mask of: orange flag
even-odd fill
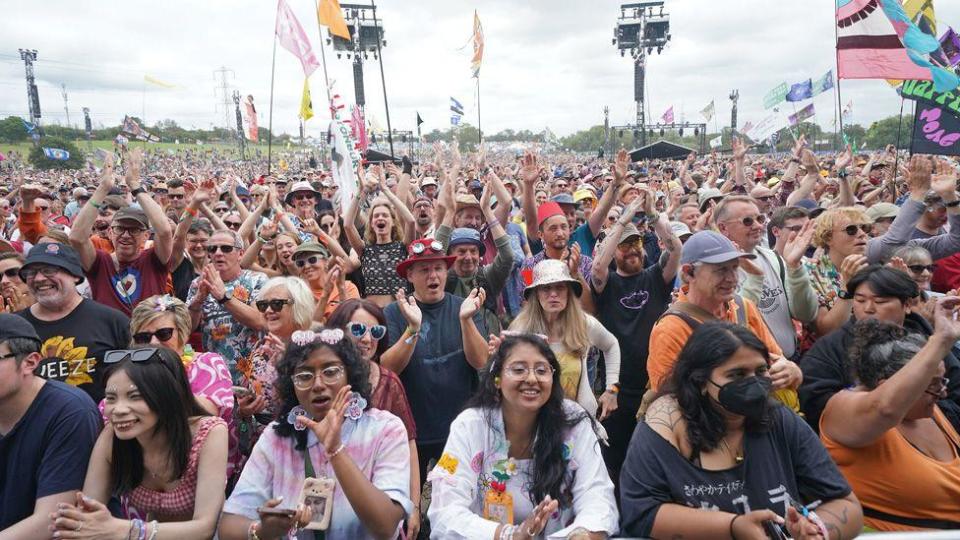
[[[350,41],[350,35],[347,25],[340,9],[339,0],[319,0],[318,7],[318,21],[320,25],[327,26],[332,34]]]
[[[473,71],[473,77],[478,78],[484,49],[484,39],[482,26],[477,12],[475,10],[474,19],[474,27],[473,42],[474,54],[470,64]]]

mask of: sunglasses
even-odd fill
[[[366,324],[358,322],[350,322],[347,327],[353,337],[359,339],[365,336],[368,330],[373,340],[380,341],[385,335],[387,330],[385,326],[379,325],[367,326]]]
[[[766,223],[767,219],[766,215],[760,214],[755,217],[751,216],[745,217],[740,220],[727,220],[730,221],[735,221],[740,223],[746,227],[752,227],[756,223],[763,225]]]
[[[313,256],[301,258],[295,260],[295,265],[299,268],[304,268],[307,264],[311,265],[315,265],[322,259],[318,256],[314,255]]]
[[[224,221],[224,223],[228,228],[236,230],[239,230],[242,224],[241,222]]]
[[[131,362],[144,362],[158,356],[159,349],[155,348],[145,348],[141,349],[126,350],[124,349],[107,351],[104,356],[103,363],[110,364],[121,362],[129,359]]]
[[[233,252],[236,246],[230,245],[209,245],[205,248],[208,254],[215,254],[218,249],[225,254],[229,254]]]
[[[180,194],[168,193],[167,195],[169,199],[176,200],[183,199],[185,198],[185,194]]]
[[[283,306],[288,304],[292,305],[293,301],[286,299],[273,299],[271,300],[259,300],[255,302],[256,307],[261,313],[265,313],[268,307],[275,313],[279,313],[283,308]]]
[[[413,244],[411,249],[414,254],[419,255],[425,252],[427,248],[427,244],[420,242]],[[443,253],[443,245],[438,241],[434,240],[429,244],[429,248],[436,253]]]
[[[869,234],[873,228],[873,224],[852,224],[847,226],[842,230],[849,236],[856,236],[859,229],[865,233],[865,234]]]
[[[111,226],[112,230],[117,236],[121,236],[125,234],[131,236],[135,236],[144,232],[146,229],[135,227],[134,228],[119,226]]]
[[[12,279],[16,278],[19,279],[19,272],[22,267],[16,267],[7,269],[3,272],[3,276]]]
[[[293,200],[299,201],[304,200],[311,200],[315,197],[311,194],[307,193],[302,193],[304,194],[297,194],[293,196]]]
[[[925,271],[932,273],[939,267],[935,264],[928,265],[906,265],[913,273],[919,274]]]
[[[158,195],[167,195],[168,193],[168,191],[164,189],[158,189],[154,190],[154,193]]]
[[[229,208],[225,207],[216,207],[213,211],[219,214],[220,213],[225,213],[229,211]]]
[[[171,327],[169,328],[164,328],[151,332],[139,332],[132,335],[134,343],[140,345],[149,344],[153,336],[155,335],[159,341],[166,342],[170,340],[173,336],[176,329]]]

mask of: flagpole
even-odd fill
[[[276,29],[277,19],[279,15],[279,4],[275,18],[274,39],[271,69],[271,79],[268,128],[268,166],[267,175],[271,175],[272,155],[272,137],[273,133],[272,126],[273,97],[274,93],[275,65],[276,56],[277,36]]]
[[[391,158],[395,157],[394,150],[392,132],[387,92],[385,80],[385,76],[381,46],[381,38],[379,22],[378,22],[374,0],[371,0],[372,11],[373,15],[374,25],[378,32],[376,41],[377,45],[377,53],[379,62],[384,98],[386,116],[386,120],[388,125],[388,139]]]
[[[839,50],[838,52],[839,41],[838,26],[836,16],[836,10],[834,10],[833,24],[835,31],[835,51],[836,77],[836,85],[837,107],[835,111],[836,116],[836,110],[840,110],[839,117],[839,132],[835,134],[835,141],[838,136],[839,137],[842,145],[843,124],[841,90],[841,79],[839,69]]]
[[[482,145],[482,133],[481,116],[480,97],[480,93],[479,76],[477,73],[476,80],[477,103],[478,123],[478,143]]]
[[[327,66],[325,58],[325,54],[324,39],[322,33],[322,27],[319,21],[319,0],[318,0],[317,5],[318,29],[318,34],[320,38],[320,44],[322,63],[324,77],[327,97],[328,97],[328,109],[331,109],[331,117],[333,116],[332,107],[332,100],[328,75]]]
[[[895,148],[895,160],[893,172],[894,179],[895,181],[898,169],[899,153],[901,137],[903,114],[905,99],[901,94],[901,107],[899,116],[897,136],[897,140]],[[912,141],[911,143],[911,153],[912,151]]]

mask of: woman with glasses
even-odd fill
[[[92,452],[82,493],[78,493],[76,505],[68,505],[50,516],[58,538],[89,539],[164,538],[193,539],[209,538],[214,534],[223,500],[226,477],[228,437],[225,422],[220,418],[209,415],[193,396],[180,356],[174,351],[163,346],[108,351],[103,361],[106,396],[104,411],[107,422]],[[114,517],[106,506],[114,497],[120,500],[120,516]]]
[[[17,312],[28,308],[34,304],[35,300],[26,283],[21,279],[19,272],[25,261],[24,257],[16,252],[0,253],[0,312]]]
[[[849,357],[857,384],[850,390],[839,392],[828,402],[821,419],[821,436],[831,456],[850,483],[862,504],[867,527],[881,531],[960,529],[960,435],[947,419],[937,403],[946,397],[949,380],[945,378],[944,360],[960,335],[960,324],[957,320],[960,297],[939,298],[934,313],[935,332],[927,339],[905,332],[899,326],[876,320],[859,321],[853,330],[854,340]]]
[[[371,407],[389,412],[401,419],[407,432],[411,458],[410,462],[411,478],[410,491],[415,510],[409,517],[406,528],[407,538],[415,539],[420,526],[420,481],[419,461],[416,444],[416,426],[404,388],[398,376],[378,363],[380,356],[386,349],[386,336],[387,332],[386,319],[381,308],[371,301],[364,299],[351,299],[345,301],[336,308],[327,320],[326,325],[332,328],[342,328],[352,340],[364,360],[368,362],[369,380],[372,389],[371,396]]]
[[[428,477],[432,487],[432,499],[428,514],[434,539],[510,539],[551,538],[604,539],[618,532],[618,516],[613,487],[604,464],[592,420],[581,407],[565,399],[561,383],[561,366],[547,342],[533,335],[518,334],[505,337],[482,374],[479,389],[451,425],[449,438],[439,461]]]
[[[545,259],[533,267],[533,281],[523,292],[527,300],[518,316],[509,327],[511,331],[539,334],[545,336],[560,365],[559,379],[561,388],[566,398],[578,402],[591,416],[603,421],[617,408],[617,392],[619,388],[620,348],[616,338],[595,318],[583,311],[579,301],[582,286],[579,281],[571,277],[567,266],[564,262],[553,259]],[[594,394],[588,374],[587,359],[590,348],[595,346],[603,353],[606,370],[605,385],[607,389],[598,399]]]
[[[353,283],[347,280],[342,261],[346,260],[346,255],[337,243],[320,231],[322,235],[329,244],[317,242],[307,242],[297,247],[294,253],[294,262],[301,278],[307,282],[313,295],[317,302],[314,320],[322,322],[334,311],[341,302],[360,297],[359,289]],[[331,259],[331,251],[326,245],[332,245],[335,251],[340,251],[340,256]]]
[[[919,246],[907,245],[899,248],[892,253],[891,260],[899,259],[903,262],[902,266],[916,283],[920,290],[921,294],[921,300],[926,300],[943,296],[943,293],[939,293],[931,290],[931,282],[933,275],[937,268],[928,250]],[[898,263],[897,267],[902,267]]]
[[[414,510],[409,495],[410,474],[407,435],[401,421],[391,414],[368,406],[370,391],[368,365],[342,329],[317,329],[294,332],[279,365],[275,387],[281,404],[278,418],[260,437],[234,491],[225,503],[218,536],[224,540],[273,539],[290,535],[302,540],[315,539],[318,531],[300,528],[310,523],[322,521],[321,508],[329,509],[328,525],[322,537],[330,540],[396,537],[401,521]],[[318,493],[321,501],[311,500],[315,513],[300,505],[304,485],[307,478],[315,479],[308,484],[326,486]]]

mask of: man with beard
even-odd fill
[[[429,461],[440,457],[449,432],[450,425],[477,384],[477,371],[484,368],[488,355],[484,324],[479,312],[487,295],[482,289],[474,289],[466,299],[446,292],[444,286],[449,268],[457,257],[445,255],[441,242],[429,238],[415,240],[408,248],[408,258],[397,266],[396,272],[413,286],[413,294],[408,297],[401,288],[396,294],[396,301],[384,309],[388,330],[388,348],[381,357],[381,364],[399,375],[405,387],[417,428],[417,443],[420,465],[421,482],[425,481]]]
[[[413,204],[412,212],[415,220],[415,233],[417,238],[434,237],[434,217],[435,213],[433,199],[427,196],[422,196],[417,198]]]
[[[139,148],[127,156],[125,182],[140,208],[132,206],[121,209],[113,217],[109,235],[115,250],[112,254],[97,249],[91,240],[92,229],[98,208],[114,185],[112,158],[108,155],[100,182],[89,203],[83,207],[70,234],[71,245],[77,250],[83,267],[90,281],[92,297],[98,302],[122,311],[128,315],[143,298],[169,292],[170,277],[167,265],[171,257],[173,241],[172,228],[162,209],[141,186],[139,176],[142,154]],[[154,231],[153,248],[144,249],[150,227]]]
[[[503,290],[514,267],[514,253],[510,246],[510,238],[494,215],[489,203],[491,190],[487,187],[483,191],[480,202],[480,208],[483,213],[491,236],[497,248],[497,254],[492,263],[481,266],[480,262],[486,249],[477,230],[466,228],[450,229],[450,218],[445,217],[444,222],[438,229],[437,240],[446,246],[448,255],[457,256],[452,268],[453,272],[448,272],[445,290],[462,298],[469,296],[470,292],[479,287],[486,291],[486,300],[482,312],[488,335],[500,335],[501,323],[498,317],[497,299]]]
[[[622,343],[619,384],[607,390],[615,393],[618,407],[603,424],[609,436],[609,447],[603,449],[604,457],[612,478],[619,484],[619,468],[625,458],[628,445],[636,424],[636,414],[648,383],[646,363],[650,333],[655,323],[668,306],[680,259],[682,245],[665,218],[653,212],[653,196],[649,190],[645,190],[627,206],[604,240],[593,263],[590,285],[598,311],[598,320]],[[666,259],[645,268],[645,254],[642,235],[632,221],[640,208],[645,209],[667,254]],[[610,271],[610,261],[615,261],[615,271]]]
[[[537,210],[536,224],[544,249],[535,255],[524,260],[521,266],[521,274],[527,283],[532,282],[532,269],[536,264],[545,259],[558,259],[566,261],[570,270],[571,277],[580,281],[583,288],[580,297],[585,310],[592,311],[592,300],[587,284],[590,274],[593,261],[588,255],[581,255],[579,244],[569,245],[570,231],[569,221],[559,205],[553,201],[549,201],[539,206]],[[522,284],[516,294],[522,294]]]
[[[81,296],[77,291],[77,285],[85,280],[78,253],[67,245],[52,243],[40,243],[32,248],[19,272],[21,279],[25,282],[36,301],[31,307],[16,313],[34,326],[41,341],[40,353],[42,357],[35,372],[45,379],[58,380],[77,387],[86,392],[97,403],[104,395],[101,362],[106,351],[126,348],[130,341],[129,320],[123,313]]]
[[[191,283],[186,302],[190,311],[193,327],[201,326],[203,348],[208,352],[215,352],[223,357],[231,371],[235,385],[241,378],[236,369],[237,360],[250,357],[254,347],[261,337],[264,325],[261,315],[253,305],[260,289],[267,280],[266,274],[241,268],[240,261],[243,251],[243,242],[235,232],[227,230],[213,232],[206,246],[209,260],[197,278]]]

